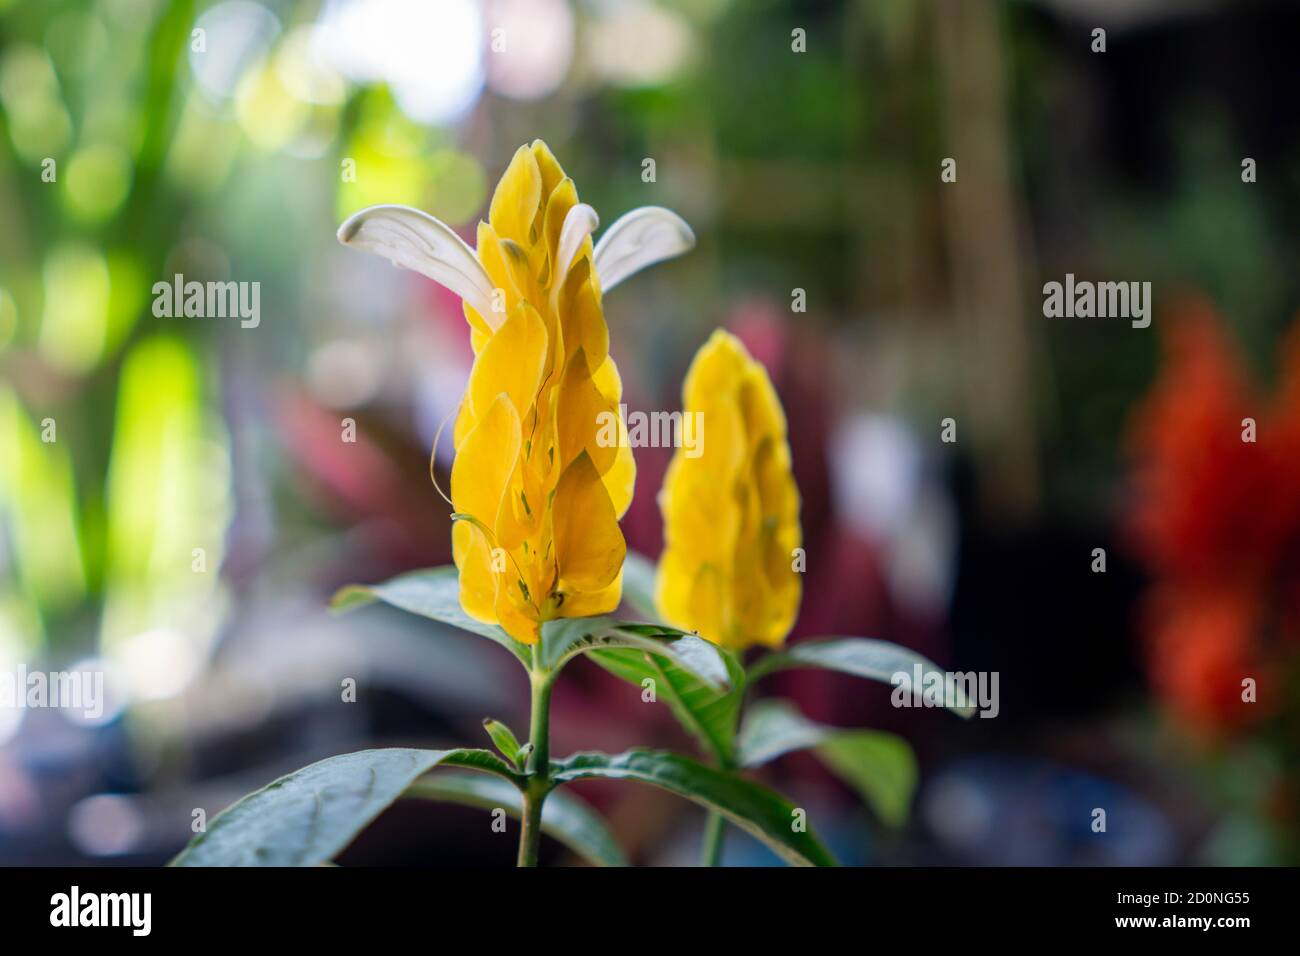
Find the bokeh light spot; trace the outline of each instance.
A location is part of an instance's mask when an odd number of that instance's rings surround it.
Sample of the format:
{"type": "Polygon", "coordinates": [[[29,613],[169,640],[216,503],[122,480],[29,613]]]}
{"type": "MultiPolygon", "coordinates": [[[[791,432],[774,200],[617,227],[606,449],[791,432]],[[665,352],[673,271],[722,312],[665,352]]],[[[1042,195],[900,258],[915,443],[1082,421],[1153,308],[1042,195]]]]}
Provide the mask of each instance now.
{"type": "Polygon", "coordinates": [[[69,371],[83,371],[95,366],[104,349],[110,291],[109,270],[101,251],[80,243],[66,243],[55,248],[46,260],[44,271],[45,304],[40,333],[40,349],[50,362],[69,371]]]}
{"type": "Polygon", "coordinates": [[[488,184],[486,172],[472,155],[452,149],[436,151],[429,159],[430,193],[427,211],[453,225],[460,225],[470,220],[483,206],[487,197],[488,184]]]}
{"type": "Polygon", "coordinates": [[[64,179],[64,196],[71,214],[83,221],[93,223],[104,221],[119,209],[129,193],[132,173],[129,159],[125,151],[115,145],[101,144],[86,147],[77,151],[68,162],[64,179]]]}

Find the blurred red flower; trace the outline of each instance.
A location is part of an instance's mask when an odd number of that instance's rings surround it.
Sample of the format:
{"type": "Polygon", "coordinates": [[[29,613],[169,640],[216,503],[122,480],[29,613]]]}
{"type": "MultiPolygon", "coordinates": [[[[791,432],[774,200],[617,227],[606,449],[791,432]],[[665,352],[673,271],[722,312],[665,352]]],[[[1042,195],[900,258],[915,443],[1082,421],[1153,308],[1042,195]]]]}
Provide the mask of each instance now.
{"type": "Polygon", "coordinates": [[[1150,683],[1173,710],[1199,731],[1223,733],[1240,728],[1273,710],[1269,676],[1293,650],[1300,627],[1300,351],[1300,329],[1293,333],[1285,350],[1279,386],[1270,400],[1261,394],[1213,307],[1196,299],[1172,311],[1166,329],[1165,353],[1155,386],[1135,411],[1128,443],[1137,500],[1128,525],[1133,544],[1156,581],[1144,609],[1150,683]],[[1259,703],[1243,702],[1243,680],[1254,678],[1259,703]]]}

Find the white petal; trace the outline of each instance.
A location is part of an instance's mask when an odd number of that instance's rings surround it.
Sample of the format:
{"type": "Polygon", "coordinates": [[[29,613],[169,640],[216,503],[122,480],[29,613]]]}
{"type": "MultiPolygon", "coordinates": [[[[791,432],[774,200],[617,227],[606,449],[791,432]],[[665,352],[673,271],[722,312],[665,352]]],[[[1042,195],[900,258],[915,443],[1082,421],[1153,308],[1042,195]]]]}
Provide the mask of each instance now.
{"type": "Polygon", "coordinates": [[[602,292],[606,292],[648,266],[683,254],[695,246],[695,236],[689,226],[680,216],[663,207],[647,206],[630,211],[612,224],[604,233],[594,250],[594,265],[600,281],[602,292]]]}
{"type": "Polygon", "coordinates": [[[557,268],[551,279],[554,288],[561,286],[582,244],[599,226],[598,216],[592,207],[583,203],[578,203],[569,210],[562,226],[557,249],[557,268]]]}
{"type": "Polygon", "coordinates": [[[348,218],[340,227],[337,234],[341,243],[377,253],[397,265],[417,272],[439,283],[461,297],[495,329],[504,318],[491,310],[493,287],[486,271],[473,251],[448,225],[420,210],[400,205],[376,205],[363,210],[348,218]]]}

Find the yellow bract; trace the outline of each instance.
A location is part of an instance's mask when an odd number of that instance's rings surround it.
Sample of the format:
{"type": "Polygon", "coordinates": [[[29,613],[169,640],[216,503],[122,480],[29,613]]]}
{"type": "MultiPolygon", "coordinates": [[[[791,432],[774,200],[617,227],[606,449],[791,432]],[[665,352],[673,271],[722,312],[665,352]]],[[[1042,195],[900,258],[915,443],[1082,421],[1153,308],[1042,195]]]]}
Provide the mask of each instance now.
{"type": "Polygon", "coordinates": [[[493,195],[488,222],[479,224],[476,254],[494,287],[493,314],[481,314],[467,301],[464,306],[476,358],[455,428],[456,455],[451,476],[451,498],[458,517],[453,529],[453,555],[459,571],[462,608],[477,620],[499,624],[518,641],[534,643],[544,620],[607,613],[619,604],[625,544],[618,522],[631,500],[636,469],[625,434],[617,446],[604,447],[596,440],[603,412],[617,416],[622,384],[611,357],[593,256],[587,207],[580,207],[576,191],[547,147],[539,141],[518,150],[493,195]]]}
{"type": "Polygon", "coordinates": [[[657,569],[656,594],[657,607],[667,623],[693,630],[714,643],[738,649],[757,644],[780,646],[794,623],[801,596],[800,574],[794,570],[794,551],[801,546],[800,501],[792,473],[784,412],[765,370],[733,335],[718,329],[695,356],[683,388],[685,415],[703,414],[702,448],[695,458],[679,447],[670,463],[659,500],[664,520],[665,546],[657,569]]]}

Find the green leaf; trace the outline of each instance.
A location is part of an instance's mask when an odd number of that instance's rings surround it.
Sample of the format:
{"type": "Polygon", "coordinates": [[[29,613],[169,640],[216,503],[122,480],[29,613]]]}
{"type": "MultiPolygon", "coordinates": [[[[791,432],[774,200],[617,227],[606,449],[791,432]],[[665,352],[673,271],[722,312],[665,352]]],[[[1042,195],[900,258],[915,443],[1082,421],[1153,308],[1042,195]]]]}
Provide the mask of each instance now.
{"type": "Polygon", "coordinates": [[[629,549],[626,554],[623,569],[623,600],[636,614],[652,621],[659,622],[659,616],[655,601],[656,564],[647,557],[629,549]]]}
{"type": "Polygon", "coordinates": [[[835,731],[806,719],[785,701],[770,698],[754,702],[747,710],[737,743],[738,761],[742,766],[751,768],[761,766],[787,753],[816,747],[835,731]]]}
{"type": "Polygon", "coordinates": [[[890,826],[901,826],[907,819],[918,778],[917,764],[910,744],[895,735],[872,730],[848,730],[825,726],[809,720],[784,701],[769,699],[757,702],[749,708],[738,741],[739,761],[745,767],[760,766],[786,753],[810,749],[834,772],[855,789],[883,821],[890,826]]]}
{"type": "Polygon", "coordinates": [[[727,669],[730,687],[721,688],[701,680],[691,671],[663,658],[627,650],[602,650],[591,653],[592,659],[609,672],[641,688],[647,678],[653,681],[657,700],[664,700],[679,722],[698,740],[706,753],[717,758],[725,766],[733,761],[735,732],[744,688],[744,671],[736,656],[729,651],[709,645],[720,657],[727,669]]]}
{"type": "Polygon", "coordinates": [[[519,770],[524,771],[529,770],[529,761],[534,750],[534,745],[531,741],[521,746],[514,756],[514,763],[519,770]]]}
{"type": "MultiPolygon", "coordinates": [[[[592,864],[603,866],[627,866],[627,861],[603,820],[585,801],[568,792],[554,791],[545,799],[541,824],[543,831],[592,864]]],[[[474,774],[437,772],[416,782],[403,796],[407,798],[420,798],[460,804],[491,810],[501,808],[517,820],[521,815],[522,797],[518,789],[505,780],[474,774]]]]}
{"type": "MultiPolygon", "coordinates": [[[[654,655],[716,689],[726,689],[729,679],[729,668],[713,645],[688,632],[665,625],[622,622],[606,617],[556,619],[542,625],[541,667],[554,673],[576,655],[603,649],[627,648],[654,655]]],[[[406,573],[379,585],[351,585],[340,590],[330,603],[335,612],[348,610],[377,601],[490,638],[510,650],[527,667],[532,667],[532,649],[510,637],[502,628],[471,619],[460,607],[457,570],[451,566],[406,573]]]]}
{"type": "Polygon", "coordinates": [[[715,646],[693,634],[666,625],[623,622],[607,617],[587,617],[554,620],[543,624],[541,640],[541,662],[544,669],[551,672],[559,670],[567,661],[580,654],[606,650],[627,649],[654,656],[693,675],[697,679],[719,690],[729,688],[730,676],[726,661],[715,646]]]}
{"type": "Polygon", "coordinates": [[[585,778],[627,779],[652,784],[684,797],[724,816],[735,825],[756,837],[789,863],[799,865],[835,866],[835,859],[810,829],[800,832],[795,829],[796,807],[769,788],[731,773],[712,768],[680,755],[656,751],[629,751],[621,754],[579,753],[553,763],[552,774],[557,784],[585,778]]]}
{"type": "MultiPolygon", "coordinates": [[[[743,669],[733,652],[708,644],[723,662],[727,676],[726,686],[702,679],[692,670],[662,656],[648,655],[636,649],[607,649],[590,651],[591,658],[610,673],[638,687],[644,687],[647,679],[654,681],[656,700],[661,699],[669,706],[677,719],[700,743],[704,750],[725,765],[731,763],[735,732],[744,683],[743,669]]],[[[628,551],[623,568],[623,597],[628,607],[652,621],[660,622],[654,599],[656,567],[650,559],[636,552],[628,551]]]]}
{"type": "MultiPolygon", "coordinates": [[[[908,649],[889,642],[864,638],[831,638],[824,640],[800,643],[762,657],[751,667],[749,679],[751,683],[777,670],[804,667],[828,669],[910,689],[913,683],[916,665],[921,668],[922,691],[927,680],[946,680],[946,673],[926,658],[908,649]],[[896,683],[895,675],[901,675],[896,683]]],[[[954,703],[947,708],[968,719],[976,710],[959,686],[952,685],[954,703]]]]}
{"type": "Polygon", "coordinates": [[[337,613],[380,601],[398,608],[490,639],[507,648],[527,667],[531,667],[532,655],[529,646],[517,641],[498,626],[477,621],[464,612],[460,604],[458,573],[454,566],[446,566],[405,573],[379,585],[348,585],[334,595],[329,606],[337,613]]]}
{"type": "Polygon", "coordinates": [[[295,771],[246,796],[213,818],[206,831],[195,836],[171,863],[178,866],[309,866],[329,862],[349,844],[355,837],[418,778],[437,765],[458,766],[495,773],[512,781],[518,777],[502,760],[486,750],[428,750],[395,748],[368,750],[331,757],[295,771]]]}
{"type": "Polygon", "coordinates": [[[485,728],[494,745],[502,755],[515,764],[516,769],[523,769],[518,759],[522,748],[516,737],[509,727],[503,723],[490,718],[485,718],[483,722],[485,728]]]}
{"type": "Polygon", "coordinates": [[[857,791],[886,825],[900,827],[907,821],[918,780],[918,770],[915,756],[909,744],[902,738],[892,734],[871,730],[839,731],[818,746],[815,752],[826,765],[857,791]]]}

